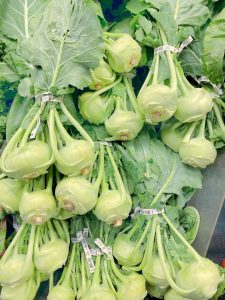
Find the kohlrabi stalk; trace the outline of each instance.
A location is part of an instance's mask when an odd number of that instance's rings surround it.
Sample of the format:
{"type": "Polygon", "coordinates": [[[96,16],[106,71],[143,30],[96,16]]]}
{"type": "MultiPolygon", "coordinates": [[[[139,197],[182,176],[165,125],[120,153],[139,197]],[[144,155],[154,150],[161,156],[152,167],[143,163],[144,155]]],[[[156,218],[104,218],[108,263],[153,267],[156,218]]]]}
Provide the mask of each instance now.
{"type": "Polygon", "coordinates": [[[0,281],[1,285],[6,286],[15,286],[20,285],[27,281],[32,275],[34,270],[33,258],[33,254],[35,238],[36,227],[34,225],[30,226],[23,223],[16,234],[9,246],[2,257],[0,261],[0,281]]]}
{"type": "Polygon", "coordinates": [[[138,66],[142,56],[142,50],[138,43],[128,34],[122,33],[114,33],[104,32],[105,40],[105,45],[107,58],[110,65],[113,70],[118,73],[126,73],[131,71],[134,67],[138,66]]]}
{"type": "Polygon", "coordinates": [[[96,204],[104,170],[104,146],[100,145],[99,163],[98,170],[98,175],[95,182],[91,182],[91,181],[85,178],[80,176],[76,177],[68,177],[61,180],[57,185],[55,193],[56,197],[58,201],[58,205],[65,210],[75,214],[83,215],[90,211],[94,208],[96,204]]]}
{"type": "Polygon", "coordinates": [[[114,172],[114,178],[109,178],[109,181],[113,189],[110,190],[105,180],[105,175],[103,176],[102,189],[101,193],[98,199],[95,207],[93,212],[97,217],[100,220],[108,224],[111,224],[115,226],[119,226],[122,224],[123,220],[127,218],[131,209],[132,205],[131,198],[124,185],[123,180],[117,166],[111,150],[109,145],[106,147],[109,160],[114,172]]]}
{"type": "MultiPolygon", "coordinates": [[[[3,173],[8,176],[14,178],[20,179],[22,178],[26,179],[35,178],[41,175],[46,173],[49,166],[53,164],[54,160],[51,149],[47,143],[43,140],[30,140],[30,136],[32,131],[35,127],[45,107],[45,105],[42,101],[41,104],[35,104],[33,108],[35,111],[40,105],[40,107],[29,124],[27,129],[19,128],[8,143],[3,152],[1,156],[0,167],[3,173]]],[[[27,116],[28,115],[32,112],[28,112],[27,116]]]]}
{"type": "Polygon", "coordinates": [[[37,225],[41,225],[50,219],[56,216],[56,201],[53,195],[52,189],[53,179],[53,168],[50,168],[49,172],[46,177],[44,175],[27,183],[24,188],[24,189],[19,206],[19,211],[22,219],[27,223],[37,225]],[[47,180],[47,183],[44,181],[47,180]]]}
{"type": "MultiPolygon", "coordinates": [[[[185,262],[181,265],[181,269],[177,272],[176,277],[174,282],[168,275],[168,280],[172,289],[177,293],[186,298],[194,300],[205,299],[211,299],[216,292],[219,285],[223,278],[221,277],[218,266],[208,259],[200,256],[192,247],[181,234],[167,216],[163,213],[162,215],[171,230],[184,246],[185,245],[188,251],[193,258],[193,262],[185,262]],[[207,281],[207,285],[205,284],[207,281]]],[[[159,224],[158,223],[157,232],[157,241],[159,254],[164,268],[165,268],[165,257],[162,242],[159,224]]]]}
{"type": "Polygon", "coordinates": [[[19,209],[19,205],[22,195],[25,182],[21,180],[17,180],[9,178],[2,178],[4,179],[0,179],[0,192],[1,190],[0,199],[0,207],[4,209],[7,213],[13,213],[18,211],[19,209]]]}
{"type": "Polygon", "coordinates": [[[63,102],[60,105],[61,109],[70,122],[76,129],[81,135],[85,139],[81,140],[77,140],[73,138],[69,134],[64,127],[61,121],[58,113],[55,107],[51,107],[49,114],[48,122],[50,141],[51,146],[55,159],[55,164],[60,173],[71,176],[88,175],[92,166],[94,162],[95,156],[95,147],[94,143],[86,131],[82,127],[74,118],[70,113],[66,107],[63,102]]]}
{"type": "MultiPolygon", "coordinates": [[[[144,85],[140,92],[138,96],[138,103],[140,111],[143,115],[148,123],[155,124],[170,119],[174,114],[177,108],[177,82],[176,71],[172,55],[170,51],[166,51],[167,60],[169,65],[170,73],[170,86],[165,85],[158,82],[159,70],[160,58],[160,54],[155,54],[154,63],[154,73],[153,78],[151,84],[146,86],[147,82],[145,81],[144,85]]],[[[166,36],[160,27],[160,32],[163,44],[167,44],[166,36]]],[[[150,75],[146,78],[151,79],[150,75]]],[[[151,75],[150,71],[149,74],[151,75]]]]}
{"type": "Polygon", "coordinates": [[[184,74],[180,66],[178,66],[177,69],[178,87],[179,85],[180,95],[177,101],[177,109],[175,115],[176,119],[183,123],[187,122],[189,123],[201,120],[206,117],[206,114],[212,110],[213,106],[213,102],[211,94],[204,88],[195,88],[189,83],[184,74]]]}
{"type": "Polygon", "coordinates": [[[160,130],[161,138],[164,144],[166,145],[176,152],[179,152],[179,148],[182,141],[189,127],[188,123],[185,127],[182,123],[176,121],[175,119],[172,119],[167,122],[164,122],[162,125],[160,130]]]}
{"type": "Polygon", "coordinates": [[[119,77],[116,81],[109,85],[109,86],[102,88],[95,92],[86,92],[81,95],[78,99],[78,105],[80,112],[84,119],[91,123],[99,125],[100,124],[104,123],[105,120],[109,117],[112,112],[114,108],[115,100],[111,90],[121,82],[122,78],[123,77],[119,77]]]}
{"type": "Polygon", "coordinates": [[[75,289],[73,276],[74,276],[73,272],[74,268],[75,258],[75,253],[76,245],[74,244],[71,251],[67,264],[64,268],[63,272],[60,279],[57,284],[58,285],[52,286],[50,285],[49,293],[47,299],[48,300],[74,300],[76,295],[75,289]]]}
{"type": "Polygon", "coordinates": [[[214,144],[205,138],[205,127],[206,119],[204,118],[201,122],[199,132],[197,136],[194,133],[196,129],[197,124],[196,122],[191,125],[180,145],[179,150],[179,154],[183,162],[194,167],[206,168],[206,167],[214,162],[216,158],[217,154],[214,144]]]}
{"type": "Polygon", "coordinates": [[[35,240],[34,255],[34,260],[35,266],[39,272],[46,274],[51,274],[63,266],[66,262],[68,255],[70,242],[68,229],[66,224],[62,221],[55,220],[53,221],[48,221],[44,226],[38,226],[35,240]]]}
{"type": "Polygon", "coordinates": [[[222,114],[223,106],[215,101],[213,105],[213,108],[212,113],[207,115],[207,125],[208,137],[214,144],[216,148],[220,148],[223,147],[225,138],[225,126],[222,114]]]}
{"type": "Polygon", "coordinates": [[[108,63],[103,59],[102,59],[99,64],[99,65],[96,69],[92,70],[91,68],[91,73],[92,81],[89,87],[92,90],[100,90],[105,87],[111,84],[115,81],[116,77],[116,73],[114,72],[113,71],[108,63]]]}
{"type": "Polygon", "coordinates": [[[108,133],[112,137],[105,139],[108,141],[112,141],[119,140],[123,141],[132,140],[137,136],[143,127],[144,121],[141,115],[140,115],[135,94],[134,93],[132,85],[130,81],[124,76],[124,83],[126,92],[126,96],[119,95],[115,96],[116,102],[116,106],[115,110],[111,116],[105,121],[105,126],[108,133]],[[129,103],[127,100],[127,94],[129,99],[129,103]]]}

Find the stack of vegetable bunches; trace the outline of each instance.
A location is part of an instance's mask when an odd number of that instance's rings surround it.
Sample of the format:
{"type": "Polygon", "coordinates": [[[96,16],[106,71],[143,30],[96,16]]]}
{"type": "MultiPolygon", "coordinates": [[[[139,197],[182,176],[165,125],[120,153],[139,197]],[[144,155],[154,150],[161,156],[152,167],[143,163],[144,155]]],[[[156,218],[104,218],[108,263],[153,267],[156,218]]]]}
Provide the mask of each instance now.
{"type": "MultiPolygon", "coordinates": [[[[164,45],[179,47],[183,20],[177,21],[179,12],[177,7],[175,16],[170,11],[173,7],[166,1],[151,1],[129,1],[127,8],[134,15],[129,23],[135,30],[130,34],[122,30],[120,24],[109,25],[104,19],[100,5],[94,1],[74,0],[0,0],[1,59],[0,68],[1,86],[14,84],[17,92],[9,112],[5,129],[7,142],[1,155],[0,166],[0,205],[4,212],[2,217],[13,223],[15,230],[10,233],[5,251],[0,261],[1,300],[32,300],[42,288],[41,282],[49,281],[48,300],[140,300],[149,297],[170,300],[196,300],[217,299],[223,292],[225,281],[222,269],[207,258],[201,257],[191,245],[196,238],[200,220],[197,210],[187,204],[195,192],[202,187],[202,176],[200,170],[215,162],[217,154],[216,148],[223,147],[225,134],[223,115],[224,102],[215,93],[215,89],[209,83],[202,87],[189,82],[183,70],[179,54],[168,50],[153,53],[152,49],[164,45]],[[138,77],[140,66],[149,72],[143,81],[138,77]],[[177,25],[169,27],[167,21],[177,25]]],[[[194,1],[195,14],[192,29],[197,31],[209,18],[208,7],[194,1]]],[[[2,102],[8,100],[3,95],[2,102]]]]}

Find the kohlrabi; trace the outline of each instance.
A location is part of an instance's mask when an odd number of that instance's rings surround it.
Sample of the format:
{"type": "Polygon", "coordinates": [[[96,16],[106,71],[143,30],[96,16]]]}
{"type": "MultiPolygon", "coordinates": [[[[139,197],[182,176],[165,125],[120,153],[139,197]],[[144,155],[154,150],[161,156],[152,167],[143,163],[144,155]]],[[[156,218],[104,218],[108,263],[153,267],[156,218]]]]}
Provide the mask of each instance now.
{"type": "Polygon", "coordinates": [[[197,135],[195,133],[197,125],[197,123],[193,123],[187,132],[180,145],[179,150],[179,154],[183,162],[194,167],[205,168],[214,162],[217,156],[217,152],[213,143],[206,139],[205,136],[205,119],[203,119],[200,126],[199,131],[197,135]]]}
{"type": "Polygon", "coordinates": [[[23,192],[19,206],[19,211],[22,219],[26,222],[30,224],[36,225],[40,225],[44,223],[48,220],[56,215],[56,201],[54,197],[52,192],[53,176],[53,170],[51,169],[47,176],[43,175],[37,179],[34,179],[26,184],[23,192]]]}
{"type": "Polygon", "coordinates": [[[30,278],[29,280],[25,282],[20,285],[11,287],[12,286],[3,286],[2,290],[1,291],[1,300],[16,300],[14,299],[32,300],[34,299],[36,294],[39,287],[39,283],[36,283],[33,278],[30,278]]]}
{"type": "Polygon", "coordinates": [[[180,92],[177,102],[177,109],[175,113],[175,118],[181,122],[181,123],[199,121],[206,117],[207,113],[212,110],[213,106],[213,102],[211,94],[204,88],[195,88],[189,83],[179,65],[177,71],[178,85],[180,92]]]}
{"type": "MultiPolygon", "coordinates": [[[[160,60],[160,54],[155,54],[154,61],[154,70],[150,70],[149,75],[146,80],[142,88],[139,93],[138,98],[138,102],[139,108],[148,123],[155,124],[170,119],[174,114],[177,108],[177,81],[175,64],[173,60],[173,57],[170,51],[166,51],[166,55],[170,71],[170,81],[169,85],[167,85],[158,81],[159,74],[160,60]],[[152,72],[154,72],[150,85],[149,84],[151,77],[152,72]]],[[[165,35],[162,30],[160,30],[163,43],[167,44],[165,35]]]]}
{"type": "Polygon", "coordinates": [[[69,250],[70,239],[68,230],[67,225],[64,221],[52,220],[54,221],[49,221],[45,224],[43,226],[39,226],[36,233],[34,251],[34,261],[36,269],[41,273],[47,274],[51,274],[55,271],[63,266],[66,262],[68,256],[69,250]]]}
{"type": "Polygon", "coordinates": [[[8,213],[13,213],[19,210],[19,205],[23,191],[24,185],[24,181],[12,179],[10,178],[2,178],[4,179],[0,179],[0,189],[1,193],[0,196],[0,207],[1,207],[8,213]]]}
{"type": "Polygon", "coordinates": [[[87,133],[82,127],[74,118],[63,103],[60,103],[60,106],[63,112],[73,126],[74,126],[84,139],[81,140],[75,139],[69,134],[63,125],[58,113],[55,107],[52,107],[49,113],[48,123],[50,140],[51,147],[55,158],[55,165],[59,172],[65,175],[72,176],[84,175],[84,176],[88,175],[91,169],[95,159],[95,148],[94,143],[90,137],[87,133]]]}
{"type": "Polygon", "coordinates": [[[36,229],[34,225],[26,225],[24,222],[20,227],[18,231],[7,249],[2,257],[0,261],[0,281],[1,285],[6,286],[14,286],[21,285],[27,281],[32,275],[34,270],[33,257],[33,253],[35,237],[35,233],[36,229]]]}
{"type": "MultiPolygon", "coordinates": [[[[33,108],[34,111],[38,109],[38,111],[34,114],[33,118],[25,130],[22,126],[19,128],[10,140],[4,150],[1,157],[0,166],[1,169],[4,174],[10,177],[19,179],[23,178],[26,179],[35,178],[43,174],[47,173],[49,166],[53,164],[54,160],[52,153],[51,148],[46,141],[46,137],[44,133],[40,135],[40,140],[37,134],[34,140],[30,140],[31,132],[35,129],[37,121],[38,120],[46,105],[42,103],[41,104],[37,101],[33,108]]],[[[32,108],[31,110],[28,114],[32,114],[32,108]]]]}
{"type": "MultiPolygon", "coordinates": [[[[162,229],[158,220],[156,231],[157,251],[158,249],[159,256],[165,276],[171,288],[179,295],[185,299],[198,300],[206,300],[211,299],[216,292],[219,285],[222,279],[218,266],[211,261],[200,256],[192,247],[181,234],[175,226],[164,213],[162,215],[164,220],[167,224],[169,229],[176,238],[176,243],[180,243],[179,248],[184,247],[182,253],[187,253],[182,256],[177,256],[177,261],[174,261],[170,255],[170,251],[166,246],[168,242],[168,237],[164,230],[162,229]],[[173,275],[169,273],[166,263],[167,259],[174,267],[178,262],[179,270],[173,275]]],[[[175,240],[172,237],[173,245],[175,240]]],[[[174,249],[178,249],[178,245],[174,249]]],[[[179,255],[178,251],[177,255],[179,255]]]]}
{"type": "Polygon", "coordinates": [[[123,220],[127,218],[132,207],[132,203],[130,195],[125,186],[122,178],[117,166],[111,150],[110,146],[106,146],[108,157],[108,161],[109,165],[112,169],[114,174],[110,174],[108,180],[112,189],[109,189],[106,178],[106,168],[102,180],[102,187],[101,192],[96,205],[93,212],[97,217],[100,220],[108,224],[112,224],[115,226],[119,226],[122,224],[123,220]]]}
{"type": "Polygon", "coordinates": [[[105,32],[105,45],[107,58],[110,65],[113,70],[118,73],[126,73],[131,71],[134,67],[138,66],[141,59],[142,54],[142,50],[138,43],[128,34],[114,33],[105,32]]]}
{"type": "Polygon", "coordinates": [[[57,285],[53,286],[53,282],[54,281],[50,282],[49,293],[47,297],[47,300],[74,300],[76,295],[74,288],[76,288],[73,283],[74,283],[73,276],[76,274],[73,274],[74,267],[75,249],[75,245],[73,245],[69,257],[68,261],[64,269],[60,279],[57,284],[57,285]]]}
{"type": "MultiPolygon", "coordinates": [[[[166,288],[162,288],[156,285],[151,285],[147,283],[147,291],[149,295],[157,299],[164,299],[165,294],[168,289],[166,286],[166,288]]],[[[175,300],[174,298],[173,300],[175,300]]]]}
{"type": "Polygon", "coordinates": [[[190,300],[190,298],[185,298],[180,295],[177,293],[172,289],[171,289],[167,292],[166,293],[164,299],[165,300],[190,300]]]}
{"type": "Polygon", "coordinates": [[[144,121],[142,117],[139,112],[136,99],[131,83],[128,79],[124,77],[124,81],[125,85],[120,84],[117,91],[116,91],[114,96],[116,101],[116,106],[115,110],[111,116],[105,121],[105,126],[108,133],[111,137],[105,140],[110,141],[118,140],[125,141],[134,139],[142,129],[144,124],[144,121]]]}
{"type": "Polygon", "coordinates": [[[78,105],[80,112],[84,119],[91,123],[99,125],[100,124],[104,123],[105,120],[109,117],[113,110],[114,109],[115,101],[113,93],[113,88],[119,84],[122,78],[120,76],[117,81],[116,81],[110,85],[95,92],[86,92],[82,94],[81,95],[78,99],[78,105]]]}
{"type": "Polygon", "coordinates": [[[63,208],[65,210],[75,214],[83,215],[90,211],[95,207],[97,200],[100,186],[102,179],[104,168],[104,147],[102,144],[100,147],[99,164],[97,168],[98,172],[97,178],[90,178],[90,180],[80,176],[76,177],[71,177],[65,178],[58,182],[55,193],[58,203],[59,207],[63,208]]]}
{"type": "Polygon", "coordinates": [[[115,72],[113,72],[109,64],[103,59],[102,59],[99,64],[99,65],[96,69],[92,70],[91,71],[92,81],[89,87],[92,90],[99,90],[111,84],[115,81],[116,77],[116,76],[115,72]]]}
{"type": "Polygon", "coordinates": [[[163,123],[160,130],[161,138],[161,139],[165,145],[166,145],[176,152],[179,152],[179,148],[182,141],[189,127],[189,126],[185,124],[181,124],[181,123],[176,121],[176,119],[171,119],[168,121],[163,123]]]}

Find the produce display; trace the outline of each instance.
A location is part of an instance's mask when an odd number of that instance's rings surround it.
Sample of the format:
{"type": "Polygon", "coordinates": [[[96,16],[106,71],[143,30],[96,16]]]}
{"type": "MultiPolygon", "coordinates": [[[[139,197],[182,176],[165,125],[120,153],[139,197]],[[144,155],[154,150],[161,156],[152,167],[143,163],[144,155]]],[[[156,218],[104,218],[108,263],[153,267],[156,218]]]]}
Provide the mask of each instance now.
{"type": "Polygon", "coordinates": [[[188,300],[217,300],[225,293],[225,269],[199,254],[192,245],[197,235],[200,223],[200,213],[188,203],[197,190],[203,188],[201,170],[214,163],[219,149],[225,146],[225,99],[224,95],[225,5],[224,0],[192,0],[188,1],[156,0],[99,1],[91,0],[0,0],[0,145],[2,149],[0,159],[0,218],[1,222],[0,259],[1,300],[42,300],[139,300],[143,299],[188,300]]]}

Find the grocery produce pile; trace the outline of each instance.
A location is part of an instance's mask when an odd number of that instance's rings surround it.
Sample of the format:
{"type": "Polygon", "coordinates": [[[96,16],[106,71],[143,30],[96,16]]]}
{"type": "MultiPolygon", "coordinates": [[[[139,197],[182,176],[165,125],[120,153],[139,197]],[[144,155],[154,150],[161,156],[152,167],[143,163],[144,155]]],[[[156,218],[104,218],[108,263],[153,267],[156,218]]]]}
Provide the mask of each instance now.
{"type": "Polygon", "coordinates": [[[30,300],[35,299],[62,300],[137,300],[154,298],[169,300],[196,300],[219,299],[225,289],[225,270],[208,259],[200,256],[191,245],[197,236],[200,220],[199,211],[187,204],[197,190],[203,188],[201,170],[214,163],[219,149],[225,146],[224,52],[225,48],[225,1],[204,0],[133,0],[127,1],[63,0],[0,0],[0,145],[2,149],[0,161],[0,198],[1,240],[0,279],[2,300],[30,300]],[[48,296],[40,297],[44,282],[48,282],[48,296]]]}

